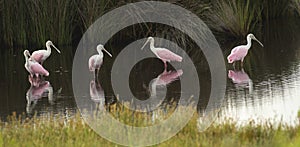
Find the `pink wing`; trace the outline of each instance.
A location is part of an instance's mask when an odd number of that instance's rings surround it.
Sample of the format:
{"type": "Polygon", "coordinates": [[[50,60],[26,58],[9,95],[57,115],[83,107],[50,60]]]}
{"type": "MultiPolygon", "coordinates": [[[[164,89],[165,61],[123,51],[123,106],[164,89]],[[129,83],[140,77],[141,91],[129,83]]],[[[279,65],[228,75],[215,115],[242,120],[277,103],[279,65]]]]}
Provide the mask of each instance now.
{"type": "Polygon", "coordinates": [[[37,63],[33,63],[30,67],[33,72],[36,73],[37,73],[41,75],[49,76],[49,72],[45,69],[39,64],[37,63]]]}
{"type": "Polygon", "coordinates": [[[247,55],[248,51],[248,49],[247,49],[243,46],[240,46],[236,47],[232,50],[230,55],[227,57],[228,61],[228,63],[233,63],[234,61],[238,61],[242,59],[247,55]]]}
{"type": "Polygon", "coordinates": [[[166,49],[162,49],[157,51],[157,55],[162,59],[169,61],[176,61],[180,62],[182,61],[182,57],[166,49]]]}
{"type": "Polygon", "coordinates": [[[89,60],[89,69],[90,71],[94,71],[95,70],[95,66],[94,68],[95,61],[93,57],[92,56],[89,60]]]}
{"type": "Polygon", "coordinates": [[[44,55],[41,53],[33,53],[31,57],[32,58],[36,61],[39,62],[41,62],[44,55]]]}

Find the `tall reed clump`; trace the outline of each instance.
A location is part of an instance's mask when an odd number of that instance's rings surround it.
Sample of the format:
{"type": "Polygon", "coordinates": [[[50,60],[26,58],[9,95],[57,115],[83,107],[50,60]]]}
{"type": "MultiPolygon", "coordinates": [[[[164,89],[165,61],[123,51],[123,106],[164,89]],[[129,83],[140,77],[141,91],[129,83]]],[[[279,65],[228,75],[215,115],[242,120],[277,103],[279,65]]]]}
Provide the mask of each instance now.
{"type": "Polygon", "coordinates": [[[291,0],[262,0],[261,3],[263,3],[264,8],[263,11],[263,15],[264,19],[272,19],[280,17],[286,17],[288,14],[288,10],[291,0]]]}
{"type": "Polygon", "coordinates": [[[297,15],[300,16],[300,0],[292,0],[291,5],[292,8],[296,10],[295,11],[299,14],[297,15]]]}
{"type": "Polygon", "coordinates": [[[77,1],[77,11],[79,15],[81,23],[82,23],[82,27],[83,31],[87,29],[97,18],[104,14],[105,10],[107,10],[108,7],[110,3],[113,3],[113,0],[79,0],[81,1],[77,1]]]}
{"type": "Polygon", "coordinates": [[[47,40],[50,39],[57,44],[63,45],[67,45],[71,44],[73,31],[74,31],[74,22],[76,15],[75,5],[73,0],[62,0],[64,1],[58,0],[45,1],[35,0],[29,0],[26,4],[28,8],[28,12],[30,23],[29,29],[31,33],[30,36],[33,36],[32,40],[31,40],[33,44],[39,44],[43,43],[47,40]]]}
{"type": "MultiPolygon", "coordinates": [[[[3,14],[2,15],[3,4],[3,0],[0,0],[0,20],[2,20],[3,14]]],[[[3,34],[3,30],[2,23],[0,23],[0,34],[3,34]]],[[[3,44],[3,37],[0,37],[0,44],[3,44]]]]}
{"type": "Polygon", "coordinates": [[[208,23],[212,29],[216,31],[217,32],[231,34],[232,36],[239,37],[243,37],[248,33],[254,31],[254,30],[258,25],[258,24],[262,19],[261,14],[262,10],[262,6],[260,1],[258,0],[242,0],[244,1],[238,0],[217,0],[213,2],[212,3],[213,7],[208,15],[208,19],[209,19],[208,23]]]}
{"type": "Polygon", "coordinates": [[[27,45],[27,34],[26,34],[28,29],[26,11],[27,13],[26,2],[24,1],[14,0],[6,1],[8,0],[3,0],[1,5],[2,9],[2,20],[1,20],[3,40],[5,44],[11,47],[16,46],[23,46],[27,45]]]}

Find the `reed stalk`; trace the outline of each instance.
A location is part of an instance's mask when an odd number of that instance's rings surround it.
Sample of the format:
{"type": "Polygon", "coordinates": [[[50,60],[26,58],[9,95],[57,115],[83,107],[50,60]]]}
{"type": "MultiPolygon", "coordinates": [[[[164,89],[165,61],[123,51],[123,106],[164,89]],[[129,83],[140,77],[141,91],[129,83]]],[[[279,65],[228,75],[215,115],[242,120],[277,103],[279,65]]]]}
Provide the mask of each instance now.
{"type": "Polygon", "coordinates": [[[247,0],[243,1],[235,0],[215,0],[217,1],[213,2],[213,7],[211,11],[208,15],[209,20],[209,24],[216,32],[220,32],[229,34],[236,37],[243,37],[249,33],[255,30],[262,19],[261,15],[262,9],[263,9],[261,4],[260,1],[254,0],[247,0]]]}

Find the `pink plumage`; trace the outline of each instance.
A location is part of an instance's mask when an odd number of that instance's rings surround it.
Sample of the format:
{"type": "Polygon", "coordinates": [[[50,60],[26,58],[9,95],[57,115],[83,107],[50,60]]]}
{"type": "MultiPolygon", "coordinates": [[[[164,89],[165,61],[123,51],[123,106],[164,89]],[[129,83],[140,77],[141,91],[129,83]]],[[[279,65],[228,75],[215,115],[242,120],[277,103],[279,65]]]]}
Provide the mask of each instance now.
{"type": "Polygon", "coordinates": [[[46,49],[47,47],[46,51],[45,49],[34,51],[31,56],[31,58],[35,60],[37,62],[42,64],[51,54],[51,46],[55,48],[59,54],[61,52],[55,47],[53,43],[50,40],[46,42],[46,49]]]}
{"type": "Polygon", "coordinates": [[[32,58],[28,58],[30,57],[30,54],[28,50],[25,50],[24,53],[25,61],[25,65],[24,65],[26,69],[30,74],[33,77],[35,74],[37,78],[39,75],[48,76],[49,76],[49,72],[45,69],[44,69],[42,65],[41,65],[32,58]]]}
{"type": "Polygon", "coordinates": [[[153,37],[149,37],[146,42],[143,46],[142,49],[145,47],[148,42],[150,42],[150,48],[153,53],[157,56],[157,58],[161,59],[164,63],[165,70],[167,67],[167,62],[173,61],[182,62],[182,57],[176,54],[165,48],[158,48],[154,47],[154,39],[153,37]]]}
{"type": "Polygon", "coordinates": [[[44,54],[40,53],[34,53],[36,54],[32,54],[31,57],[32,58],[36,61],[40,63],[44,60],[42,60],[44,56],[44,54]]]}
{"type": "Polygon", "coordinates": [[[165,61],[169,61],[167,62],[173,61],[182,62],[182,57],[166,49],[159,49],[157,52],[158,57],[162,60],[165,61]]]}
{"type": "Polygon", "coordinates": [[[49,72],[45,69],[42,67],[44,66],[42,66],[38,63],[36,62],[34,62],[30,64],[30,68],[33,74],[38,75],[36,74],[40,75],[49,76],[49,72]]]}
{"type": "Polygon", "coordinates": [[[256,38],[253,34],[249,34],[248,36],[247,34],[247,45],[241,45],[236,47],[232,49],[231,54],[227,57],[228,63],[232,63],[237,61],[241,61],[243,64],[244,58],[245,58],[247,54],[249,49],[250,49],[252,44],[251,39],[255,40],[256,41],[263,47],[263,44],[257,39],[256,38]]]}
{"type": "Polygon", "coordinates": [[[244,59],[248,52],[248,48],[247,50],[246,46],[240,46],[236,47],[232,50],[230,55],[227,57],[228,61],[228,63],[232,63],[236,61],[242,61],[242,63],[244,59]]]}

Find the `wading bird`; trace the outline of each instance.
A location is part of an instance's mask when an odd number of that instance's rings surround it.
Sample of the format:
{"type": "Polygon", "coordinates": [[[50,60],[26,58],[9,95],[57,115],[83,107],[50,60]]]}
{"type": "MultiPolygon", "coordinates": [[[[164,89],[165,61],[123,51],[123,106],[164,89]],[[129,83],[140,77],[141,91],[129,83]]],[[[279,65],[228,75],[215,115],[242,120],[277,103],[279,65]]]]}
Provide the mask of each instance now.
{"type": "Polygon", "coordinates": [[[150,48],[151,50],[157,57],[158,58],[162,60],[164,64],[165,70],[167,67],[167,62],[174,61],[182,62],[180,61],[182,61],[182,57],[176,54],[165,48],[158,48],[154,47],[154,39],[153,37],[149,37],[146,42],[141,49],[143,49],[149,41],[150,43],[150,48]]]}
{"type": "Polygon", "coordinates": [[[103,45],[99,44],[97,47],[97,50],[98,54],[94,55],[89,58],[89,70],[95,72],[95,77],[98,76],[98,72],[100,68],[103,63],[103,55],[104,57],[102,50],[103,50],[111,57],[113,56],[105,49],[103,45]]]}
{"type": "Polygon", "coordinates": [[[241,65],[243,66],[243,62],[246,55],[247,55],[248,51],[251,47],[252,43],[251,41],[252,39],[256,41],[263,47],[263,44],[257,39],[256,38],[253,34],[248,34],[247,37],[247,45],[241,45],[236,47],[232,49],[231,54],[227,57],[228,61],[228,63],[233,63],[237,61],[241,61],[241,65]]]}
{"type": "Polygon", "coordinates": [[[39,75],[45,76],[49,76],[49,72],[45,69],[44,69],[42,65],[41,65],[32,58],[28,58],[30,57],[30,52],[27,50],[25,50],[23,54],[24,54],[25,60],[25,65],[24,65],[26,69],[30,74],[31,78],[32,77],[35,75],[37,77],[39,77],[39,75]]]}
{"type": "Polygon", "coordinates": [[[33,57],[33,59],[41,64],[43,64],[44,61],[50,56],[51,52],[51,46],[52,46],[56,49],[59,54],[61,52],[55,47],[53,43],[50,40],[46,42],[46,51],[45,49],[34,51],[31,56],[32,59],[33,57]]]}

